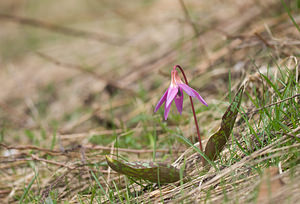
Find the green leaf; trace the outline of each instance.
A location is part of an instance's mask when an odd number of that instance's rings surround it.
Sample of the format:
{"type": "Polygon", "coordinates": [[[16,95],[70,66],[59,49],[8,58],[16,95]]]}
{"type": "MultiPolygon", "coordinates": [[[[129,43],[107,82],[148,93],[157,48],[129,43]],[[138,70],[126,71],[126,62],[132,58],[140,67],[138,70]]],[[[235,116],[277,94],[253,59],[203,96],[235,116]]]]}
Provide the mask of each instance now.
{"type": "MultiPolygon", "coordinates": [[[[227,109],[225,113],[222,118],[221,126],[219,130],[209,138],[208,142],[205,149],[205,153],[208,158],[213,161],[215,160],[217,156],[223,149],[229,138],[233,128],[239,109],[244,89],[244,86],[241,86],[238,91],[229,107],[227,109]]],[[[205,160],[204,166],[208,164],[209,163],[205,160]]]]}
{"type": "Polygon", "coordinates": [[[130,162],[120,161],[106,156],[106,159],[108,164],[112,169],[121,174],[124,174],[130,177],[133,177],[139,179],[147,180],[154,183],[172,183],[177,181],[180,180],[180,170],[168,164],[153,162],[130,162]]]}

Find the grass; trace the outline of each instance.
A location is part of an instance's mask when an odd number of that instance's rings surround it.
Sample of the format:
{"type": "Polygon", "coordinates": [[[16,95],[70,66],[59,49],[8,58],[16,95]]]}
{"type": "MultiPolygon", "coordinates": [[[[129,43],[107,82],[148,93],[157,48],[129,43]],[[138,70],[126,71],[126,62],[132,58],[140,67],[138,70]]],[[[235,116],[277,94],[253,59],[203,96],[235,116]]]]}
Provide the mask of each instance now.
{"type": "MultiPolygon", "coordinates": [[[[271,167],[276,167],[281,173],[274,176],[284,183],[271,196],[271,201],[296,202],[299,198],[299,178],[300,174],[299,131],[300,110],[298,64],[299,43],[297,20],[299,16],[282,1],[284,7],[269,2],[263,3],[248,1],[246,10],[239,4],[223,4],[220,12],[202,16],[217,6],[216,2],[185,2],[193,20],[199,28],[201,40],[194,38],[194,31],[185,20],[180,6],[167,13],[166,7],[175,6],[167,2],[157,1],[122,4],[122,10],[108,1],[103,4],[112,12],[101,17],[90,4],[80,3],[74,5],[77,19],[83,16],[77,28],[103,33],[119,31],[127,38],[132,39],[131,44],[117,47],[87,39],[70,38],[54,34],[56,39],[49,41],[32,28],[26,27],[26,33],[32,33],[32,37],[18,37],[13,43],[8,32],[15,32],[9,23],[1,41],[1,58],[5,58],[0,83],[2,90],[0,97],[0,202],[7,203],[169,203],[259,203],[264,174],[271,167]],[[176,106],[172,107],[167,122],[163,118],[163,110],[153,113],[154,106],[169,83],[169,72],[174,63],[183,66],[193,87],[198,90],[208,103],[208,108],[195,101],[195,107],[205,148],[206,140],[220,128],[221,117],[241,84],[245,84],[245,92],[240,110],[230,139],[216,161],[209,161],[211,169],[202,168],[200,155],[205,156],[198,148],[196,133],[187,96],[184,100],[184,110],[181,116],[176,113],[176,106]],[[117,155],[119,159],[130,161],[163,161],[179,168],[181,178],[188,176],[190,180],[183,179],[173,184],[155,184],[117,174],[107,166],[104,155],[117,155]],[[104,78],[95,78],[89,73],[71,69],[39,58],[33,53],[37,50],[63,62],[93,67],[93,71],[104,78]],[[123,83],[134,93],[108,86],[107,79],[123,83]],[[259,13],[246,19],[248,10],[259,13]],[[251,34],[249,30],[256,30],[260,38],[251,34]],[[266,29],[260,26],[263,19],[266,29]]],[[[53,22],[72,18],[62,8],[53,18],[53,22]]],[[[41,2],[38,6],[30,5],[37,15],[45,12],[41,2]]],[[[47,7],[53,3],[47,1],[47,7]]]]}
{"type": "MultiPolygon", "coordinates": [[[[297,149],[299,145],[297,143],[299,134],[294,136],[294,138],[289,138],[285,142],[273,145],[281,138],[296,129],[299,125],[300,114],[299,111],[294,111],[300,109],[299,105],[296,101],[296,96],[292,99],[254,112],[250,119],[244,110],[239,113],[243,116],[240,117],[241,123],[239,126],[243,126],[247,131],[242,132],[238,137],[232,135],[232,141],[234,141],[228,148],[228,152],[219,157],[219,160],[211,165],[215,167],[216,172],[223,171],[219,168],[229,168],[234,164],[238,163],[245,157],[251,157],[252,154],[269,146],[272,146],[273,151],[264,151],[262,155],[256,157],[250,162],[244,164],[251,170],[251,174],[256,174],[261,175],[266,167],[286,164],[283,170],[287,171],[296,168],[299,163],[299,153],[297,149]],[[285,164],[286,158],[294,158],[285,164]],[[260,119],[253,120],[254,115],[260,119]],[[286,152],[280,152],[283,150],[289,150],[286,152]]],[[[265,85],[265,87],[269,87],[268,91],[263,92],[263,96],[258,97],[255,89],[247,93],[248,98],[256,98],[251,102],[257,107],[261,104],[269,104],[274,101],[278,101],[286,98],[295,96],[297,88],[299,90],[299,84],[295,83],[295,74],[289,70],[285,70],[279,79],[270,79],[265,75],[260,73],[262,81],[265,85]],[[272,100],[269,100],[270,96],[272,94],[272,100]],[[261,101],[266,98],[268,101],[261,101]]],[[[227,194],[227,185],[235,182],[229,182],[221,178],[220,183],[222,190],[223,201],[227,202],[230,200],[227,194]]],[[[200,154],[199,149],[192,144],[183,136],[175,130],[171,130],[172,135],[176,135],[200,154]]],[[[241,174],[237,175],[233,172],[231,172],[231,179],[237,181],[249,178],[241,174]]],[[[255,201],[259,188],[254,188],[252,193],[249,196],[249,201],[255,201]]],[[[128,194],[129,187],[127,184],[126,199],[131,200],[143,195],[128,194]]],[[[118,196],[119,200],[110,202],[121,202],[126,198],[119,193],[120,191],[114,183],[118,196]]],[[[178,196],[184,196],[184,184],[181,180],[178,196]]],[[[208,201],[210,199],[211,189],[206,192],[205,200],[208,201]]],[[[233,184],[238,189],[239,185],[233,184]]],[[[162,196],[160,186],[160,196],[162,196]]],[[[197,171],[196,175],[201,173],[197,171]]],[[[187,171],[195,171],[190,169],[187,171]]],[[[236,201],[239,202],[238,197],[236,201]]],[[[137,187],[136,185],[132,190],[137,187]]],[[[235,191],[240,191],[236,189],[235,191]]]]}

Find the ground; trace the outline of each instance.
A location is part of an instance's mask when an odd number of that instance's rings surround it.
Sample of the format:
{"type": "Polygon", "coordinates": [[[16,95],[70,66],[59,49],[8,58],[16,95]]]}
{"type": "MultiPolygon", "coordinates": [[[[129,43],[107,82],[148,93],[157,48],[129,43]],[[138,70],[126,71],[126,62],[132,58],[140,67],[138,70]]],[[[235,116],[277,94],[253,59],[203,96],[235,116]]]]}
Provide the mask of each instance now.
{"type": "Polygon", "coordinates": [[[266,202],[299,203],[300,189],[299,130],[299,89],[300,19],[298,1],[278,1],[272,0],[258,1],[216,0],[206,1],[186,0],[98,1],[94,0],[82,1],[68,0],[58,1],[18,0],[0,2],[0,169],[0,203],[7,203],[167,203],[261,203],[266,202]],[[242,102],[235,124],[224,149],[209,169],[203,167],[198,149],[196,130],[188,98],[185,94],[182,115],[178,113],[174,104],[166,121],[163,117],[163,107],[155,114],[154,109],[159,99],[169,86],[171,70],[176,63],[182,66],[192,87],[208,102],[208,108],[195,99],[194,102],[204,147],[210,137],[219,129],[223,115],[239,88],[245,86],[242,102]],[[104,155],[117,155],[127,161],[160,161],[185,170],[185,175],[191,179],[168,184],[158,185],[143,181],[136,183],[108,167],[104,155]]]}

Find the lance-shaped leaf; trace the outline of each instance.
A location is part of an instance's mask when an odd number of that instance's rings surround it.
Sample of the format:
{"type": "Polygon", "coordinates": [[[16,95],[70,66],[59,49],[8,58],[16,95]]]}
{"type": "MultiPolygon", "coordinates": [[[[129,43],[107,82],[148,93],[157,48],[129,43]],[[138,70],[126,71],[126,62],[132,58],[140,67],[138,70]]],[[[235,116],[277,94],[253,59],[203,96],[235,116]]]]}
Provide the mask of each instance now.
{"type": "MultiPolygon", "coordinates": [[[[243,93],[244,89],[244,86],[241,86],[238,91],[229,107],[227,109],[224,115],[223,115],[220,129],[215,134],[210,137],[208,141],[205,149],[205,153],[208,158],[213,161],[215,160],[217,156],[223,149],[231,134],[238,112],[240,106],[243,93]]],[[[204,166],[208,164],[209,163],[205,160],[204,166]]]]}
{"type": "Polygon", "coordinates": [[[130,162],[120,161],[106,156],[106,159],[109,166],[114,170],[119,173],[124,174],[130,177],[133,177],[139,179],[147,180],[154,183],[172,183],[177,181],[180,180],[180,170],[170,165],[162,163],[146,162],[130,162]]]}

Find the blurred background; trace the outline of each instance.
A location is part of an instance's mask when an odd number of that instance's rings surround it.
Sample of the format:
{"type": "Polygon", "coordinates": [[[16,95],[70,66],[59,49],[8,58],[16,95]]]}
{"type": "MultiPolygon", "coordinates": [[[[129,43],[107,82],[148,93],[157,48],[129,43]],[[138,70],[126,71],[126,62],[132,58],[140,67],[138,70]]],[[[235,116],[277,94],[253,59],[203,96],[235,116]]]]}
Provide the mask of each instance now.
{"type": "MultiPolygon", "coordinates": [[[[232,87],[237,86],[245,76],[257,69],[253,65],[253,59],[257,67],[264,66],[270,61],[268,49],[277,57],[286,57],[290,54],[299,54],[297,39],[298,33],[281,4],[274,0],[260,1],[227,1],[165,0],[159,1],[149,0],[126,2],[121,1],[99,0],[76,1],[72,0],[56,1],[21,0],[19,1],[2,1],[0,9],[0,61],[1,65],[0,76],[0,121],[2,129],[2,142],[11,143],[48,145],[54,133],[58,135],[61,148],[71,145],[94,144],[108,145],[116,139],[115,134],[125,133],[120,142],[121,147],[148,148],[153,142],[146,126],[153,127],[158,123],[170,126],[179,124],[181,129],[192,139],[195,131],[187,99],[185,100],[183,118],[179,116],[174,109],[168,121],[162,123],[162,108],[158,114],[153,114],[153,108],[170,83],[170,71],[175,64],[180,64],[185,69],[191,83],[209,104],[222,103],[208,108],[196,102],[196,108],[200,117],[201,130],[206,135],[214,132],[226,105],[224,95],[228,90],[228,71],[232,74],[232,87]],[[78,136],[62,136],[67,134],[82,134],[78,136]],[[131,127],[140,130],[131,132],[131,127]]],[[[166,133],[167,140],[159,139],[160,148],[176,142],[166,133]]],[[[296,9],[296,1],[287,1],[288,5],[296,9]]]]}
{"type": "MultiPolygon", "coordinates": [[[[281,4],[276,1],[240,1],[230,0],[196,1],[148,0],[129,2],[99,0],[77,1],[72,0],[54,1],[19,0],[21,1],[2,1],[0,9],[0,61],[1,65],[0,83],[1,125],[23,134],[23,128],[33,130],[41,128],[47,132],[53,128],[65,133],[83,132],[95,128],[111,126],[135,126],[138,120],[147,116],[139,116],[144,113],[152,117],[153,107],[168,85],[170,71],[174,64],[180,64],[185,68],[193,86],[210,102],[224,92],[224,80],[228,79],[228,69],[237,70],[237,76],[246,69],[251,59],[260,54],[260,50],[267,47],[257,35],[275,41],[293,39],[296,29],[292,26],[281,4]],[[289,31],[289,36],[284,35],[289,31]]],[[[286,44],[277,46],[283,54],[286,44]]],[[[296,7],[296,2],[290,1],[289,4],[296,7]]],[[[20,133],[11,133],[12,136],[20,133]]]]}

